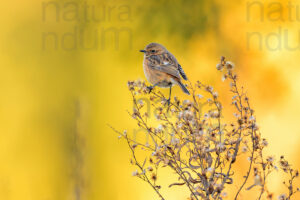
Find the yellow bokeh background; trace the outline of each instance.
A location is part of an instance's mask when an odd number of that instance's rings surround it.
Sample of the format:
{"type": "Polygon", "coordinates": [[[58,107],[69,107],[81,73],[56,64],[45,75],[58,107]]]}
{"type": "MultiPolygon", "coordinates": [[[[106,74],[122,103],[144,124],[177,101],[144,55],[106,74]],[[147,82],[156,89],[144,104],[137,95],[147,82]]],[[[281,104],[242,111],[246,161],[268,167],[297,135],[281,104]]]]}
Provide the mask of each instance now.
{"type": "MultiPolygon", "coordinates": [[[[164,0],[160,1],[125,0],[91,0],[41,1],[37,0],[21,1],[12,0],[1,2],[0,64],[0,199],[7,200],[90,200],[157,199],[156,195],[148,185],[130,175],[134,169],[129,162],[130,153],[125,143],[117,139],[117,135],[106,124],[110,124],[119,130],[135,131],[134,121],[126,114],[132,107],[130,94],[127,89],[127,80],[144,79],[142,64],[143,56],[138,50],[143,49],[149,42],[159,42],[168,48],[177,58],[192,82],[198,80],[213,85],[224,99],[225,107],[231,107],[226,84],[222,83],[220,74],[216,72],[215,66],[222,55],[235,63],[240,82],[245,88],[256,111],[256,116],[263,135],[269,142],[267,153],[278,157],[283,154],[289,159],[295,168],[300,169],[299,155],[300,129],[299,125],[300,101],[300,70],[299,63],[300,41],[299,17],[300,5],[298,1],[223,1],[219,0],[205,1],[164,0]],[[88,50],[87,46],[91,47],[95,42],[98,46],[88,50]],[[84,30],[85,34],[81,39],[80,30],[84,30]],[[85,15],[89,15],[89,20],[85,20],[85,15]],[[96,14],[97,20],[90,17],[96,14]],[[287,47],[299,47],[294,50],[287,47]],[[295,6],[291,11],[289,5],[295,6]],[[116,37],[114,31],[120,33],[116,37]]],[[[279,174],[270,177],[269,189],[277,195],[286,191],[282,188],[279,174]]],[[[163,190],[167,198],[174,200],[186,199],[187,190],[167,189],[163,190]]],[[[162,171],[158,181],[166,185],[171,178],[168,171],[162,171]]],[[[255,199],[256,195],[243,192],[239,199],[255,199]]],[[[185,98],[179,88],[175,88],[173,94],[185,98]]],[[[238,168],[238,173],[244,174],[246,170],[244,164],[238,168]]],[[[167,90],[161,89],[167,94],[167,90]]]]}

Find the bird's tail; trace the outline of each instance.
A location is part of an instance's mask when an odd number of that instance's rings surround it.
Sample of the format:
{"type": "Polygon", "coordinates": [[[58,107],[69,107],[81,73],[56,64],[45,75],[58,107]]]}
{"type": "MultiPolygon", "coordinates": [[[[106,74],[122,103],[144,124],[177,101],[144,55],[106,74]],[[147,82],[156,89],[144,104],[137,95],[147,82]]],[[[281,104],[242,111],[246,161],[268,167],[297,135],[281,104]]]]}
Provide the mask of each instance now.
{"type": "Polygon", "coordinates": [[[178,81],[178,84],[181,88],[183,92],[189,95],[190,95],[190,93],[184,85],[184,84],[181,83],[181,81],[178,81]]]}

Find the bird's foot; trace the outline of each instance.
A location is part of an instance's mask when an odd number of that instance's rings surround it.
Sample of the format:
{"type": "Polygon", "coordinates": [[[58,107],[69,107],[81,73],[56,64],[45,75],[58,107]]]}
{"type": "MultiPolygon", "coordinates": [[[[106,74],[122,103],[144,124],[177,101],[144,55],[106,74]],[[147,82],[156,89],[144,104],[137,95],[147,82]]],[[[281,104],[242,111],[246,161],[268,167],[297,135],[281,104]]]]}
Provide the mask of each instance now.
{"type": "Polygon", "coordinates": [[[148,86],[147,88],[149,92],[150,94],[151,92],[152,91],[154,87],[152,86],[148,86]]]}
{"type": "Polygon", "coordinates": [[[166,101],[168,106],[170,106],[170,98],[168,98],[167,101],[166,101]]]}

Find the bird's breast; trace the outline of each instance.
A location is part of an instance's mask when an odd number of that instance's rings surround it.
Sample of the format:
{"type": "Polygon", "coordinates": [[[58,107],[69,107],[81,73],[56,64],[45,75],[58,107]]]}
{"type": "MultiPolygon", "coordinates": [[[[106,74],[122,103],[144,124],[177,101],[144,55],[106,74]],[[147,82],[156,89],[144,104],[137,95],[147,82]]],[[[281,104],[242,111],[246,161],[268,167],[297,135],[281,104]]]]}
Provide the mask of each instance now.
{"type": "Polygon", "coordinates": [[[171,82],[167,79],[169,79],[169,75],[160,71],[153,69],[150,64],[149,61],[145,60],[144,61],[143,65],[144,73],[145,75],[147,80],[152,84],[157,84],[158,86],[163,85],[168,85],[167,82],[171,82]]]}
{"type": "Polygon", "coordinates": [[[144,60],[143,67],[145,76],[148,81],[153,84],[153,79],[152,81],[151,74],[153,73],[150,68],[146,60],[144,60]]]}

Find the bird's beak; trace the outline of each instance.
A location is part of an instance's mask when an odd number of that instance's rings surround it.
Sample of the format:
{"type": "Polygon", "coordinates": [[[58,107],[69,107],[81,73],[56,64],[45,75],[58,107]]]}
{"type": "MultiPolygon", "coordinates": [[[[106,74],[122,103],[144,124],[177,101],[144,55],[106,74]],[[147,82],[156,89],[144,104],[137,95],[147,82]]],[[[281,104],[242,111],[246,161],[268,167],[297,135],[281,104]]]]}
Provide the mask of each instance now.
{"type": "Polygon", "coordinates": [[[140,50],[140,52],[145,53],[147,51],[145,50],[140,50]]]}

